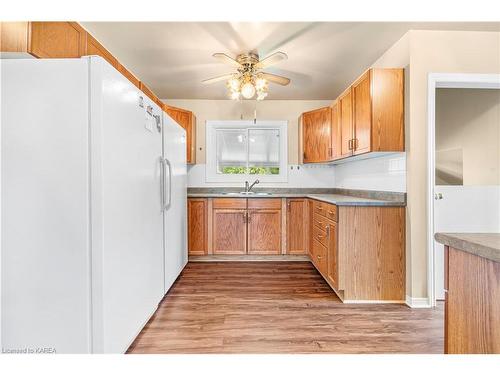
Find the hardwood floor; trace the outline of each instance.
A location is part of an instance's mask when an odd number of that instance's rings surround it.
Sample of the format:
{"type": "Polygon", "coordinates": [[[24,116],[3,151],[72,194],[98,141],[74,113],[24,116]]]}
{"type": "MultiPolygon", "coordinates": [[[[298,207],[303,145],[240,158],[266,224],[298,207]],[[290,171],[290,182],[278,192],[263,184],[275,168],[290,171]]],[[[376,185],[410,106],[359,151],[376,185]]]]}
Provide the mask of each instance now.
{"type": "Polygon", "coordinates": [[[443,353],[444,343],[443,318],[444,314],[442,302],[436,309],[411,309],[404,305],[376,304],[343,305],[323,279],[309,262],[218,262],[214,263],[189,263],[161,304],[158,310],[129,349],[127,353],[443,353]]]}

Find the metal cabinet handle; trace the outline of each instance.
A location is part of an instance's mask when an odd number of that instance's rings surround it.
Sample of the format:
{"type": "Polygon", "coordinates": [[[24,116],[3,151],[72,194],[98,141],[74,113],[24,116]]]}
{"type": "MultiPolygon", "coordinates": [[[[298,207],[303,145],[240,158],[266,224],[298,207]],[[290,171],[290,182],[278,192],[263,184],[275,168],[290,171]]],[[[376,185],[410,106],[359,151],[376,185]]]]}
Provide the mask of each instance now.
{"type": "Polygon", "coordinates": [[[247,222],[248,224],[251,220],[251,216],[250,213],[247,213],[247,222]]]}
{"type": "Polygon", "coordinates": [[[243,222],[246,223],[247,221],[247,213],[246,212],[242,214],[243,222]]]}
{"type": "Polygon", "coordinates": [[[326,232],[326,236],[329,237],[330,237],[330,225],[326,225],[325,228],[326,232]]]}
{"type": "Polygon", "coordinates": [[[320,260],[321,258],[321,256],[319,255],[317,255],[317,259],[320,260]]]}
{"type": "Polygon", "coordinates": [[[348,149],[351,150],[352,150],[352,139],[348,141],[348,149]]]}

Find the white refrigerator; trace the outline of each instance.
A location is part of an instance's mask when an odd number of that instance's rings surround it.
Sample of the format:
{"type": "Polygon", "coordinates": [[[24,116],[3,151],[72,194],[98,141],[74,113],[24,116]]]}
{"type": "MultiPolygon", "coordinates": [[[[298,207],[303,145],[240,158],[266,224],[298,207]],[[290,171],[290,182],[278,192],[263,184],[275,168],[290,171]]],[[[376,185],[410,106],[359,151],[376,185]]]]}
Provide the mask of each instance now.
{"type": "MultiPolygon", "coordinates": [[[[185,187],[185,176],[178,179],[176,173],[186,168],[172,159],[170,168],[166,165],[163,142],[177,137],[177,131],[170,137],[162,128],[163,117],[161,109],[101,57],[86,57],[79,59],[1,60],[1,345],[4,351],[36,352],[42,350],[52,350],[58,353],[120,353],[125,351],[155,311],[166,290],[165,285],[167,271],[165,265],[173,261],[167,250],[171,231],[184,243],[186,211],[179,211],[177,221],[169,221],[167,198],[173,208],[177,192],[185,187]]],[[[179,246],[175,259],[181,259],[187,251],[179,246]]]]}

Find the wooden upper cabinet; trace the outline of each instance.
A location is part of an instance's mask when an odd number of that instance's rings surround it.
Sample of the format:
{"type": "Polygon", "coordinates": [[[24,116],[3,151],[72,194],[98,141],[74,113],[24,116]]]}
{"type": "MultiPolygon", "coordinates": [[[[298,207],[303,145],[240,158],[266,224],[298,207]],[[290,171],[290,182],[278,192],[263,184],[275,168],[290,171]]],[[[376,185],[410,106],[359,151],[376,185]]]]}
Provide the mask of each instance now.
{"type": "Polygon", "coordinates": [[[352,155],[353,124],[352,117],[352,92],[350,87],[338,98],[338,108],[340,136],[340,141],[341,145],[340,154],[341,157],[347,157],[352,155]]]}
{"type": "Polygon", "coordinates": [[[327,107],[303,113],[301,119],[303,151],[303,162],[306,163],[325,162],[331,159],[331,107],[327,107]]]}
{"type": "Polygon", "coordinates": [[[39,58],[77,58],[85,55],[87,34],[85,30],[76,22],[28,22],[29,29],[28,34],[29,38],[27,41],[27,52],[39,58]]]}
{"type": "Polygon", "coordinates": [[[0,42],[1,52],[5,52],[28,53],[38,58],[77,58],[85,55],[86,45],[86,31],[76,22],[27,22],[0,22],[0,42]]]}
{"type": "Polygon", "coordinates": [[[353,119],[354,139],[352,145],[354,155],[371,151],[371,129],[372,125],[371,120],[371,116],[370,69],[358,79],[352,86],[353,112],[353,119]]]}
{"type": "Polygon", "coordinates": [[[405,150],[404,126],[404,69],[372,69],[370,74],[371,84],[372,125],[371,132],[372,136],[371,147],[371,151],[390,151],[401,152],[405,150]]]}
{"type": "Polygon", "coordinates": [[[287,211],[286,215],[287,231],[287,254],[297,255],[298,254],[307,254],[308,246],[308,233],[307,229],[308,221],[308,212],[307,199],[299,198],[289,198],[286,203],[287,211]]]}
{"type": "Polygon", "coordinates": [[[341,135],[340,123],[339,112],[339,106],[336,100],[331,107],[331,152],[330,159],[333,160],[339,159],[341,156],[341,148],[342,144],[341,135]]]}
{"type": "Polygon", "coordinates": [[[207,222],[208,216],[208,200],[205,198],[188,198],[188,251],[189,255],[206,255],[208,250],[208,226],[207,222]]]}
{"type": "Polygon", "coordinates": [[[190,164],[195,164],[196,160],[196,118],[192,112],[187,110],[166,105],[165,106],[165,111],[169,116],[186,130],[186,141],[187,163],[190,164]]]}
{"type": "Polygon", "coordinates": [[[30,22],[0,22],[0,52],[28,53],[29,30],[30,26],[30,22]]]}
{"type": "Polygon", "coordinates": [[[404,151],[404,69],[370,69],[361,76],[352,86],[353,98],[353,151],[354,155],[362,154],[368,152],[381,152],[404,151]]]}

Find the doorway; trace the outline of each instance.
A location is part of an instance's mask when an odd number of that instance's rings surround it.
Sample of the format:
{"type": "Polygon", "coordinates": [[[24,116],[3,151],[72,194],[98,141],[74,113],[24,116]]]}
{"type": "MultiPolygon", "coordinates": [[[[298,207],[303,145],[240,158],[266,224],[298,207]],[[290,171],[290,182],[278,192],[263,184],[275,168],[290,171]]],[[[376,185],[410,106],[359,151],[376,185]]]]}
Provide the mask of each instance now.
{"type": "Polygon", "coordinates": [[[429,304],[434,307],[437,300],[444,300],[444,246],[434,241],[434,233],[439,232],[500,232],[500,75],[456,74],[430,74],[429,79],[429,101],[428,188],[428,286],[429,304]]]}

